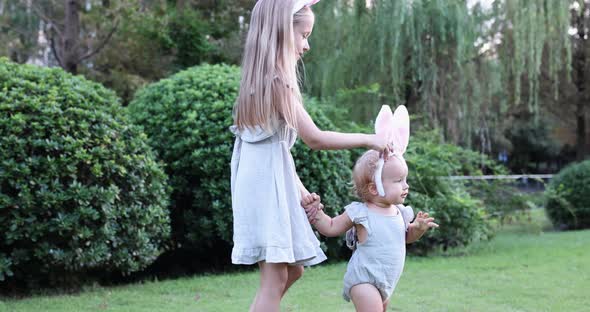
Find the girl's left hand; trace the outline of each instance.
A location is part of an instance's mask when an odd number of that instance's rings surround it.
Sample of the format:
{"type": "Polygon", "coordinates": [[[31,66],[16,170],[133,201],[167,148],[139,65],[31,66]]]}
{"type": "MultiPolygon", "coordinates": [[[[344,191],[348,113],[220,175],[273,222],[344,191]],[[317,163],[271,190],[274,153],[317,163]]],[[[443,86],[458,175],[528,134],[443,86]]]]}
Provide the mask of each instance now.
{"type": "Polygon", "coordinates": [[[438,224],[433,222],[434,218],[433,217],[429,217],[429,214],[421,211],[419,211],[413,223],[415,223],[418,230],[425,231],[431,228],[438,228],[439,226],[438,224]]]}

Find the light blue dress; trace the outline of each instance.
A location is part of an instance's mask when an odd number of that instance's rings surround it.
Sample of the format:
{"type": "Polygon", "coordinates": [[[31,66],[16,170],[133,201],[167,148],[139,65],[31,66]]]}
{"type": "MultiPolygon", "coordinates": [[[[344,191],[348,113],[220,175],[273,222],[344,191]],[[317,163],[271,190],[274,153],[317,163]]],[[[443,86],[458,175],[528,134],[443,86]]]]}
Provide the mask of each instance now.
{"type": "Polygon", "coordinates": [[[233,235],[232,264],[253,264],[263,260],[272,263],[287,263],[293,265],[314,265],[327,259],[320,247],[320,243],[314,233],[302,207],[295,166],[290,150],[297,138],[296,129],[288,128],[284,123],[271,133],[265,132],[259,127],[240,131],[234,125],[230,129],[236,136],[231,163],[231,187],[233,218],[233,235]]]}
{"type": "Polygon", "coordinates": [[[391,296],[402,273],[404,267],[406,251],[406,232],[413,217],[412,208],[408,206],[398,205],[400,212],[394,216],[387,216],[371,211],[364,203],[354,202],[345,208],[348,215],[353,223],[362,225],[367,231],[367,238],[363,243],[353,242],[353,235],[347,234],[347,244],[357,246],[348,264],[344,279],[343,297],[346,301],[350,301],[350,291],[353,286],[366,283],[374,285],[379,291],[384,302],[391,296]]]}

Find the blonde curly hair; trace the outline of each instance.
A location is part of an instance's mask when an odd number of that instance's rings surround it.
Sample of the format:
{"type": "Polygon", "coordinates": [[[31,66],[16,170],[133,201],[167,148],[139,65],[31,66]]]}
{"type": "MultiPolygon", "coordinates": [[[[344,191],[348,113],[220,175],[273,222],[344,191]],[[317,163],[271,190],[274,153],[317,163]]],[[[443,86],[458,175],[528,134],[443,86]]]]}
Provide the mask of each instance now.
{"type": "Polygon", "coordinates": [[[379,152],[372,150],[367,151],[357,160],[353,169],[353,191],[355,195],[361,200],[365,202],[369,200],[371,194],[369,190],[370,185],[375,183],[373,179],[377,165],[377,163],[380,157],[379,152]]]}

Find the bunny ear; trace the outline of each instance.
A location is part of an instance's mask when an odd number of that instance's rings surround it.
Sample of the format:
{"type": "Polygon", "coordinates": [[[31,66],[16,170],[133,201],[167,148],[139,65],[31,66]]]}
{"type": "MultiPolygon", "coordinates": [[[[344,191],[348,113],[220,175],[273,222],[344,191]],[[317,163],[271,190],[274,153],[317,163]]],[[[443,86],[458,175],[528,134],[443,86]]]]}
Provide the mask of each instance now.
{"type": "Polygon", "coordinates": [[[375,124],[375,133],[377,134],[386,133],[388,137],[388,143],[391,139],[391,126],[394,122],[393,115],[391,108],[387,105],[383,105],[376,119],[375,124]]]}
{"type": "MultiPolygon", "coordinates": [[[[409,142],[409,115],[405,106],[403,105],[398,106],[394,113],[392,113],[390,107],[386,105],[383,105],[375,121],[375,130],[376,134],[386,133],[387,138],[387,142],[391,143],[393,147],[393,153],[402,156],[406,150],[409,142]]],[[[382,182],[382,172],[384,164],[384,158],[381,156],[376,165],[376,168],[373,179],[375,183],[379,196],[385,196],[385,194],[382,182]]]]}
{"type": "MultiPolygon", "coordinates": [[[[388,105],[383,105],[375,121],[375,133],[380,134],[384,133],[387,139],[386,142],[390,143],[392,140],[392,126],[394,121],[393,116],[391,109],[388,105]]],[[[384,158],[381,156],[377,163],[377,167],[373,178],[379,195],[381,196],[385,196],[385,194],[382,182],[382,170],[384,163],[384,158]]]]}
{"type": "Polygon", "coordinates": [[[402,155],[404,154],[408,145],[409,141],[409,136],[410,132],[409,125],[410,121],[408,111],[404,105],[398,106],[393,114],[391,126],[391,136],[393,144],[394,153],[402,155]]]}
{"type": "Polygon", "coordinates": [[[304,7],[307,6],[309,7],[315,4],[321,0],[296,0],[293,8],[292,9],[292,14],[294,14],[300,10],[304,7]]]}

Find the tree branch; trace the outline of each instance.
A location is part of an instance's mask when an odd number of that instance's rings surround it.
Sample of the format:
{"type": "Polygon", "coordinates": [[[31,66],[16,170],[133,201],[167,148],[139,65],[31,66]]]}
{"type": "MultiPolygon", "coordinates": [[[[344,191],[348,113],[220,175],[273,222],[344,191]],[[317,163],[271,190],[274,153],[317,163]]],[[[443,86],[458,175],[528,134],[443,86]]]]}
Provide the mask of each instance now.
{"type": "Polygon", "coordinates": [[[488,49],[481,53],[478,53],[472,57],[462,62],[463,65],[473,62],[487,56],[492,55],[493,55],[492,51],[491,50],[493,49],[488,49]]]}
{"type": "Polygon", "coordinates": [[[110,40],[112,36],[115,32],[118,27],[119,23],[119,20],[116,20],[115,24],[111,30],[103,40],[97,45],[95,49],[93,49],[78,59],[81,61],[87,59],[91,57],[102,50],[110,40]]]}
{"type": "Polygon", "coordinates": [[[63,62],[62,62],[57,50],[55,46],[55,38],[51,36],[50,41],[51,42],[50,46],[53,53],[61,68],[62,67],[63,69],[63,62]]]}
{"type": "Polygon", "coordinates": [[[41,9],[34,5],[33,2],[29,3],[25,2],[25,0],[19,0],[21,4],[25,6],[26,7],[30,7],[40,19],[41,19],[52,26],[53,30],[54,28],[56,32],[59,37],[63,38],[63,34],[59,28],[60,27],[55,27],[61,25],[57,21],[52,19],[44,14],[41,9]]]}

